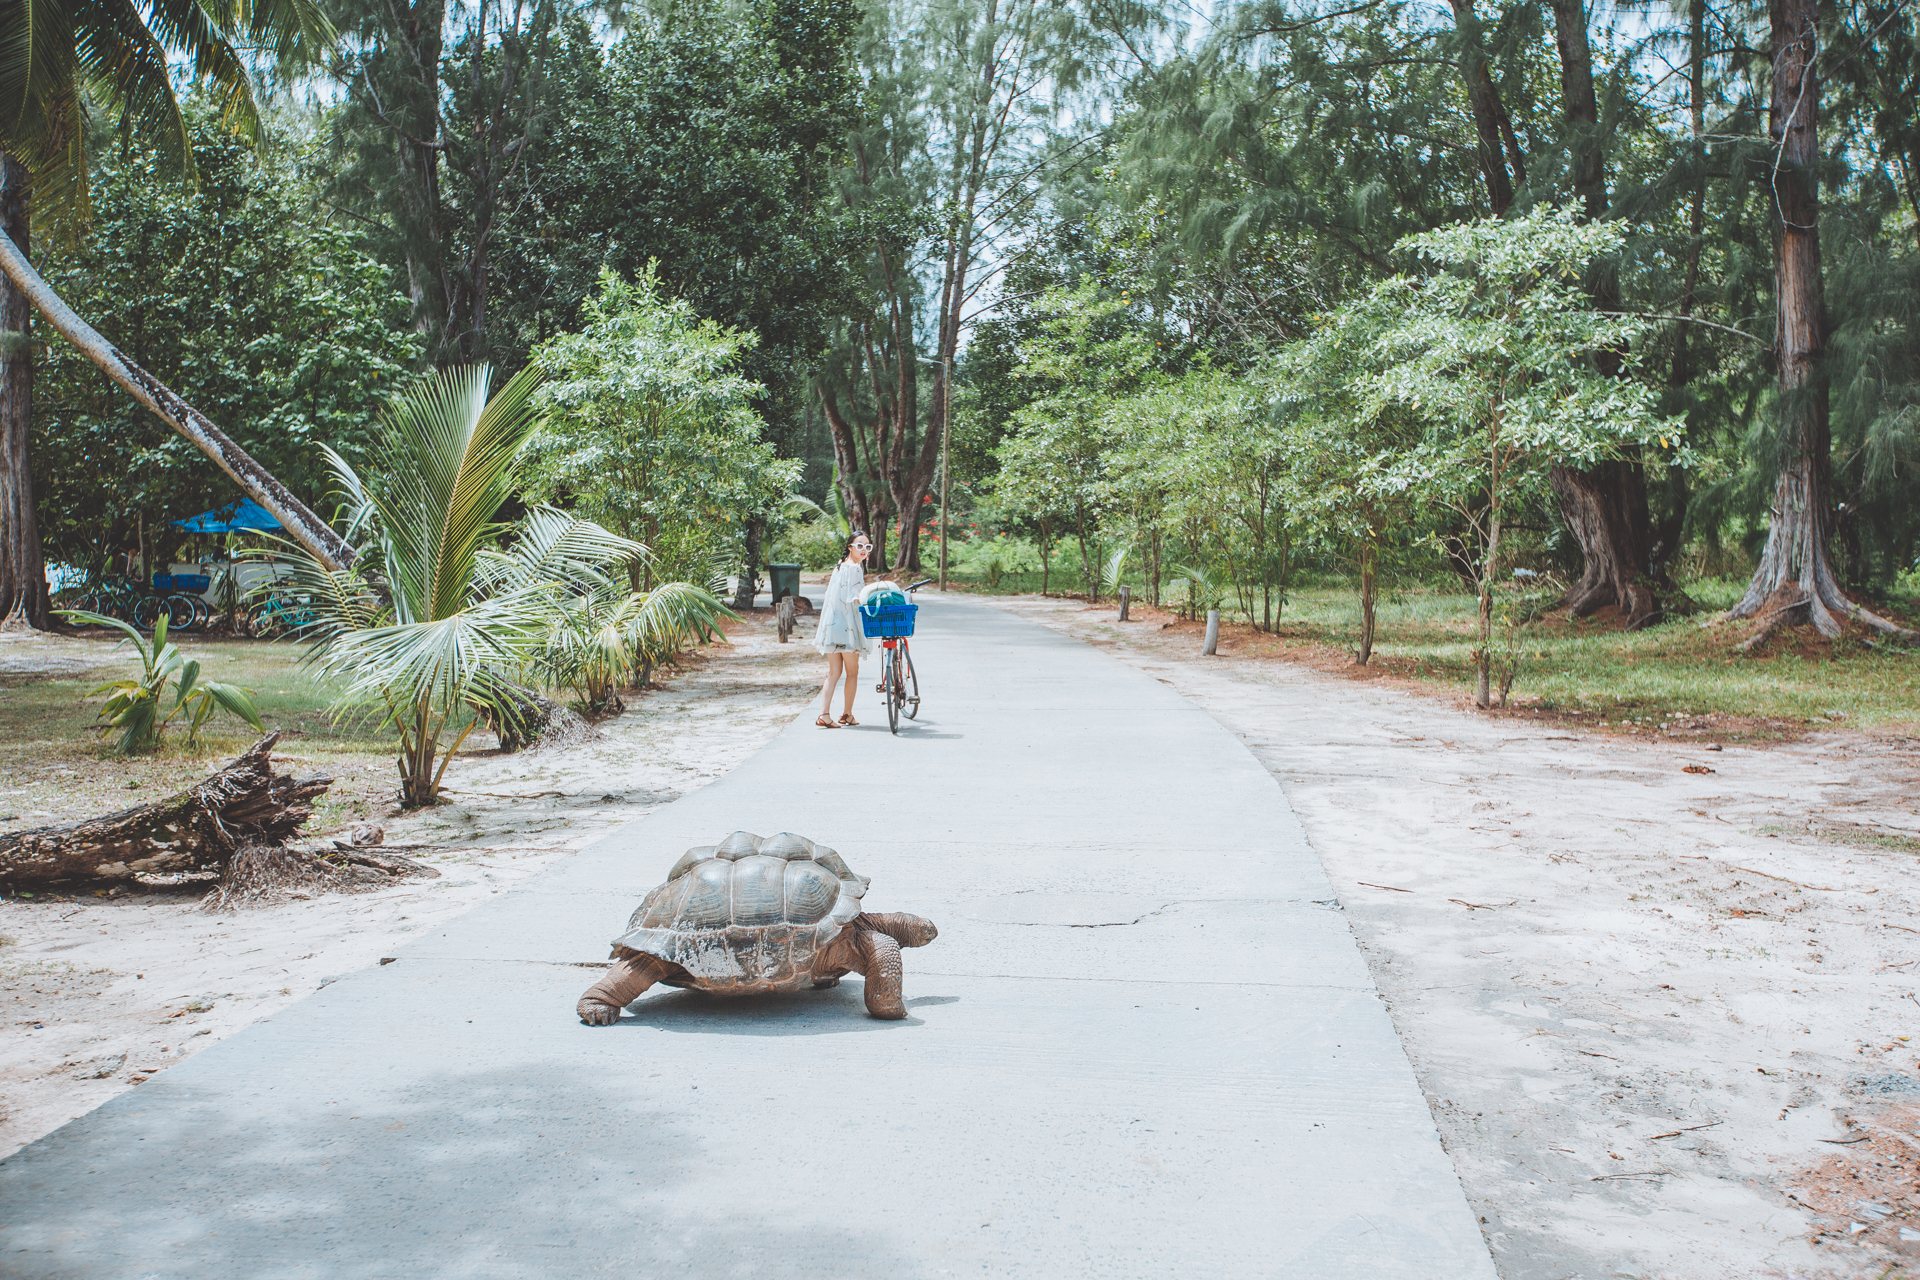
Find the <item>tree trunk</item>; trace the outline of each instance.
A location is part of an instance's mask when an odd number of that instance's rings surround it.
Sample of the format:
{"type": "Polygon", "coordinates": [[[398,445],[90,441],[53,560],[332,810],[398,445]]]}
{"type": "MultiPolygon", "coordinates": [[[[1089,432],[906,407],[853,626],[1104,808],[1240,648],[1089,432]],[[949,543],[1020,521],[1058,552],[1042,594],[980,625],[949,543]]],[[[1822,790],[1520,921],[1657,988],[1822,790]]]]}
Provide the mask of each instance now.
{"type": "Polygon", "coordinates": [[[1489,535],[1478,598],[1479,644],[1473,655],[1476,666],[1475,706],[1487,710],[1492,704],[1491,679],[1493,614],[1493,596],[1500,529],[1497,507],[1489,520],[1489,535]]]}
{"type": "Polygon", "coordinates": [[[747,521],[745,531],[746,537],[745,562],[741,571],[733,605],[735,610],[744,612],[752,609],[759,582],[758,575],[761,557],[761,548],[765,523],[763,519],[755,518],[747,521]]]}
{"type": "Polygon", "coordinates": [[[1813,167],[1818,157],[1817,7],[1813,0],[1771,0],[1773,72],[1769,133],[1777,149],[1772,184],[1776,261],[1776,357],[1780,398],[1780,466],[1765,549],[1744,597],[1730,610],[1730,617],[1761,617],[1763,626],[1747,643],[1757,643],[1777,626],[1808,618],[1824,636],[1838,636],[1847,615],[1889,633],[1904,630],[1851,602],[1840,592],[1827,553],[1831,529],[1829,393],[1822,364],[1827,337],[1817,225],[1818,205],[1813,167]]]}
{"type": "Polygon", "coordinates": [[[1637,464],[1613,460],[1586,472],[1556,465],[1548,476],[1559,500],[1562,515],[1583,552],[1584,570],[1579,582],[1567,593],[1566,603],[1575,616],[1588,616],[1607,606],[1617,606],[1629,627],[1641,627],[1658,618],[1660,603],[1646,581],[1653,544],[1644,481],[1637,464]]]}
{"type": "Polygon", "coordinates": [[[1514,202],[1514,183],[1525,176],[1516,147],[1506,147],[1512,129],[1492,76],[1491,67],[1485,54],[1479,25],[1471,0],[1451,0],[1461,47],[1461,64],[1466,81],[1467,95],[1479,142],[1478,153],[1491,211],[1497,217],[1503,216],[1514,202]]]}
{"type": "MultiPolygon", "coordinates": [[[[34,360],[30,337],[31,303],[6,275],[0,275],[0,623],[19,615],[31,627],[45,631],[49,624],[49,601],[34,498],[29,450],[34,360]]],[[[0,153],[0,236],[8,237],[24,259],[30,251],[29,170],[11,155],[0,153]]]]}
{"type": "MultiPolygon", "coordinates": [[[[1583,575],[1566,599],[1575,615],[1584,617],[1612,605],[1629,628],[1639,628],[1660,619],[1659,597],[1646,585],[1652,566],[1653,536],[1643,470],[1636,462],[1616,460],[1586,471],[1555,465],[1548,477],[1558,497],[1563,521],[1582,550],[1583,575]]],[[[1606,218],[1610,205],[1592,64],[1585,0],[1552,0],[1562,93],[1564,125],[1572,183],[1588,219],[1606,218]]],[[[1612,266],[1602,265],[1586,283],[1597,311],[1619,311],[1620,301],[1612,266]]],[[[1618,353],[1607,352],[1598,359],[1603,372],[1618,374],[1621,364],[1618,353]]]]}
{"type": "Polygon", "coordinates": [[[1042,597],[1049,595],[1051,548],[1051,528],[1050,521],[1042,520],[1040,523],[1042,571],[1042,597]]]}
{"type": "Polygon", "coordinates": [[[286,531],[322,563],[335,570],[349,568],[355,557],[351,547],[269,473],[199,412],[141,367],[121,353],[75,314],[47,285],[9,236],[0,235],[0,271],[63,336],[114,380],[209,457],[238,484],[246,494],[275,517],[286,531]]]}
{"type": "Polygon", "coordinates": [[[1370,531],[1363,539],[1360,551],[1360,570],[1361,574],[1360,597],[1362,625],[1356,663],[1365,666],[1370,660],[1376,633],[1376,582],[1378,551],[1378,536],[1370,531]]]}
{"type": "Polygon", "coordinates": [[[1608,212],[1609,198],[1605,183],[1605,149],[1601,144],[1585,0],[1550,0],[1554,17],[1556,43],[1560,59],[1564,117],[1571,162],[1570,168],[1575,194],[1581,198],[1587,218],[1600,219],[1608,212]]]}
{"type": "Polygon", "coordinates": [[[332,778],[318,775],[298,779],[273,773],[269,752],[280,736],[276,732],[261,739],[231,764],[196,785],[163,800],[76,823],[24,831],[0,838],[0,886],[12,891],[73,882],[105,883],[133,881],[139,874],[180,873],[221,867],[243,844],[283,844],[310,818],[314,801],[330,787],[332,778]]]}

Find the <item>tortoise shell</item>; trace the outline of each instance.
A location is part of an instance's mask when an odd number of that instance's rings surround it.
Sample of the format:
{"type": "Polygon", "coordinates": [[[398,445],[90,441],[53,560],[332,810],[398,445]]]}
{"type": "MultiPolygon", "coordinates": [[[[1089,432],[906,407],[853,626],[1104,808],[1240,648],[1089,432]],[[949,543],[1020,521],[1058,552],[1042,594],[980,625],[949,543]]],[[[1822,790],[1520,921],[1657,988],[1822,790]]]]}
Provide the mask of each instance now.
{"type": "Polygon", "coordinates": [[[703,990],[743,993],[798,989],[812,982],[814,959],[857,915],[869,881],[854,874],[835,851],[787,832],[764,839],[739,830],[718,845],[690,848],[671,868],[666,882],[649,892],[614,945],[651,954],[685,969],[691,985],[703,990]]]}

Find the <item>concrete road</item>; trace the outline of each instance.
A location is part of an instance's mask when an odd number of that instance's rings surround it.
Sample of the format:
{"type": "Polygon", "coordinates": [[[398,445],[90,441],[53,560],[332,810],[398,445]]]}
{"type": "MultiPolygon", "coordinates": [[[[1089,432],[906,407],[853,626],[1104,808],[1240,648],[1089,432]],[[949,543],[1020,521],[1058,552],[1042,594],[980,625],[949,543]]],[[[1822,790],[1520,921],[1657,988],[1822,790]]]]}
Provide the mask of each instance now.
{"type": "Polygon", "coordinates": [[[859,730],[818,730],[804,714],[746,765],[399,952],[396,962],[350,975],[0,1162],[0,1275],[146,1278],[463,1276],[932,1277],[1493,1277],[1493,1267],[1413,1076],[1317,858],[1271,778],[1219,724],[1157,682],[1082,645],[974,602],[929,598],[915,642],[926,701],[917,723],[891,737],[866,669],[859,730]],[[933,917],[941,938],[906,955],[908,1020],[881,1024],[863,1016],[858,979],[806,996],[729,1001],[656,987],[611,1028],[582,1027],[571,1010],[631,910],[683,850],[735,831],[794,831],[836,848],[874,884],[864,905],[933,917]]]}

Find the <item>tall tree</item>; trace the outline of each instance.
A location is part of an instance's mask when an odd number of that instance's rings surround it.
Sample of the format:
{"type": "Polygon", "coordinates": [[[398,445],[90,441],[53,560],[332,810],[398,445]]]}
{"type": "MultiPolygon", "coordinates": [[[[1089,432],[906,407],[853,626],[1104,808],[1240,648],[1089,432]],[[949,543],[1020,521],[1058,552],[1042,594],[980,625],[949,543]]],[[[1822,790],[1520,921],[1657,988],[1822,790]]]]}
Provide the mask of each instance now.
{"type": "MultiPolygon", "coordinates": [[[[34,364],[30,332],[31,304],[9,279],[0,275],[0,621],[17,614],[36,629],[47,627],[49,605],[41,539],[37,522],[29,450],[34,364]]],[[[0,234],[9,238],[24,258],[30,253],[30,176],[26,166],[12,155],[0,152],[0,234]]]]}
{"type": "Polygon", "coordinates": [[[334,192],[341,204],[368,219],[385,254],[402,268],[417,330],[426,339],[430,362],[439,365],[491,358],[496,348],[490,330],[496,244],[521,189],[515,182],[551,112],[548,71],[563,23],[598,7],[569,0],[484,0],[450,9],[446,0],[326,0],[348,41],[332,72],[346,89],[347,105],[334,119],[341,165],[334,192]]]}
{"type": "Polygon", "coordinates": [[[1774,355],[1778,379],[1778,469],[1765,548],[1748,587],[1731,616],[1762,618],[1761,637],[1792,615],[1805,615],[1823,635],[1838,636],[1847,617],[1887,632],[1903,629],[1846,598],[1834,576],[1829,547],[1833,518],[1829,382],[1823,363],[1830,335],[1823,288],[1816,167],[1819,160],[1818,14],[1816,0],[1772,0],[1769,8],[1772,65],[1769,134],[1775,152],[1769,180],[1774,212],[1776,315],[1774,355]]]}
{"type": "MultiPolygon", "coordinates": [[[[1630,628],[1648,624],[1660,616],[1660,603],[1649,581],[1654,539],[1643,470],[1634,458],[1620,456],[1588,469],[1556,464],[1549,473],[1563,520],[1580,547],[1583,564],[1581,577],[1567,594],[1566,603],[1575,616],[1586,616],[1613,606],[1630,628]]],[[[1586,0],[1550,0],[1559,62],[1563,125],[1562,149],[1572,191],[1587,219],[1605,219],[1611,210],[1607,179],[1608,137],[1603,125],[1596,88],[1586,0]]],[[[1602,262],[1589,269],[1588,289],[1597,310],[1617,313],[1621,305],[1615,264],[1602,262]]],[[[1594,357],[1604,372],[1617,375],[1622,368],[1617,353],[1602,351],[1594,357]]]]}
{"type": "Polygon", "coordinates": [[[881,561],[887,562],[886,521],[897,520],[900,534],[889,561],[895,568],[918,565],[920,514],[933,484],[946,427],[947,377],[982,296],[998,273],[998,247],[1035,199],[1058,142],[1055,122],[1076,100],[1088,70],[1112,38],[1074,8],[1033,0],[893,0],[872,6],[862,38],[861,62],[870,104],[869,120],[855,136],[845,199],[875,225],[867,257],[867,295],[848,320],[819,384],[847,510],[872,532],[881,561]],[[932,393],[922,396],[922,372],[931,373],[932,393]]]}

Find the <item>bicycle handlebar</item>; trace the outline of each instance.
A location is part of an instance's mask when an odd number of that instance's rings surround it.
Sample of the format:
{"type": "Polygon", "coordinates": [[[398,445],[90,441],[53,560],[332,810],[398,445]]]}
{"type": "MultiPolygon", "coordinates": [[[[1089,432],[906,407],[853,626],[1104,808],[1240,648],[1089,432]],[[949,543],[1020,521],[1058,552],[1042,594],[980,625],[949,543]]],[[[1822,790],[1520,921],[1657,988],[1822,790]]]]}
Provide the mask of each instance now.
{"type": "Polygon", "coordinates": [[[936,579],[930,578],[911,584],[905,588],[906,593],[910,594],[920,589],[933,583],[936,579]]]}

